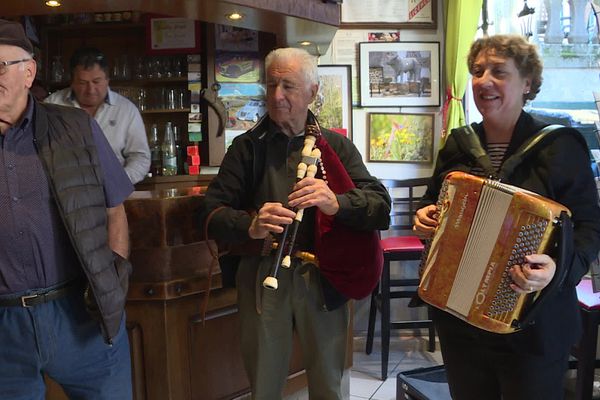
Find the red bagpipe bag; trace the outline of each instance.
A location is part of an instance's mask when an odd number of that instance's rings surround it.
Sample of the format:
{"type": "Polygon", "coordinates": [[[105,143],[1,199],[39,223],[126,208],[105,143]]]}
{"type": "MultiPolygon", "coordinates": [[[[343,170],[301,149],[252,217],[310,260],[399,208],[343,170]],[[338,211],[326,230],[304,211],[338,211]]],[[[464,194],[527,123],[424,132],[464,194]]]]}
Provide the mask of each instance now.
{"type": "MultiPolygon", "coordinates": [[[[374,230],[364,231],[353,229],[336,220],[335,216],[326,215],[317,209],[315,219],[315,251],[321,272],[334,288],[346,297],[354,299],[361,299],[369,295],[378,283],[381,275],[383,263],[383,255],[378,232],[374,230]]],[[[342,194],[356,187],[347,172],[340,160],[323,136],[319,136],[316,142],[316,146],[321,152],[321,161],[326,171],[328,187],[336,194],[342,194]]]]}

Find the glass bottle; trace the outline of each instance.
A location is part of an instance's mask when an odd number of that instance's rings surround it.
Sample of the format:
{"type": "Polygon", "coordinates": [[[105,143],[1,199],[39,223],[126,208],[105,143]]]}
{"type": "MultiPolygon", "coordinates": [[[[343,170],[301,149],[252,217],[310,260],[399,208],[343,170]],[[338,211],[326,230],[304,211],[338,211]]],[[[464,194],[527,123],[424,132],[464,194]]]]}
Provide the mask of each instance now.
{"type": "Polygon", "coordinates": [[[173,128],[175,144],[177,161],[177,175],[184,175],[185,173],[184,166],[184,162],[185,158],[183,152],[183,147],[181,144],[181,139],[180,130],[178,126],[174,124],[173,128]]]}
{"type": "Polygon", "coordinates": [[[162,171],[164,176],[169,176],[177,174],[177,158],[175,142],[174,134],[172,124],[170,121],[166,123],[164,138],[162,148],[162,171]]]}
{"type": "Polygon", "coordinates": [[[146,89],[142,88],[140,88],[137,92],[137,102],[138,108],[140,112],[148,110],[147,109],[147,105],[146,100],[147,96],[146,89]]]}
{"type": "Polygon", "coordinates": [[[162,161],[161,148],[158,137],[158,129],[157,124],[153,123],[151,126],[150,144],[151,162],[150,172],[152,176],[158,176],[162,175],[162,161]]]}
{"type": "Polygon", "coordinates": [[[183,70],[181,57],[175,57],[172,62],[172,66],[173,76],[176,77],[182,77],[183,75],[183,70]]]}
{"type": "Polygon", "coordinates": [[[120,56],[121,62],[120,79],[127,80],[131,79],[131,70],[129,62],[128,54],[124,54],[120,56]]]}
{"type": "Polygon", "coordinates": [[[114,57],[111,73],[111,78],[117,80],[121,79],[121,68],[120,61],[118,57],[114,57]]]}

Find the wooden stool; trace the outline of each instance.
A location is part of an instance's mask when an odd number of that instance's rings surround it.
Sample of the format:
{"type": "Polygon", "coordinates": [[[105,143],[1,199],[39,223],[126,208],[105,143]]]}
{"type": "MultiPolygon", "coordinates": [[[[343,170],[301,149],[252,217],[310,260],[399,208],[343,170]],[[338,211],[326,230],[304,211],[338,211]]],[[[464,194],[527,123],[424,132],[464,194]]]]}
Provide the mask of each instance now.
{"type": "Polygon", "coordinates": [[[382,275],[379,283],[371,295],[366,346],[366,353],[371,354],[373,347],[377,309],[381,314],[381,362],[382,380],[387,379],[388,369],[390,334],[391,329],[416,329],[427,328],[429,333],[429,351],[435,351],[435,330],[428,307],[428,319],[422,320],[391,321],[391,299],[411,299],[416,296],[419,279],[417,274],[411,278],[391,279],[391,262],[399,262],[400,270],[404,267],[402,262],[411,261],[419,261],[422,256],[424,245],[412,232],[413,219],[421,197],[427,186],[430,178],[414,178],[405,180],[384,179],[380,180],[388,191],[392,200],[392,205],[390,215],[390,224],[387,237],[381,240],[384,258],[382,275]]]}
{"type": "Polygon", "coordinates": [[[366,347],[366,353],[371,355],[375,331],[375,323],[377,310],[381,311],[381,362],[382,380],[387,379],[389,354],[390,334],[392,329],[414,329],[427,328],[429,335],[429,345],[428,350],[431,352],[435,351],[435,329],[431,317],[430,309],[428,307],[428,319],[422,320],[391,321],[391,299],[399,298],[410,299],[417,295],[418,278],[391,279],[390,265],[391,261],[399,261],[420,260],[424,245],[416,236],[397,236],[381,240],[384,257],[384,264],[381,279],[371,296],[366,347]]]}
{"type": "Polygon", "coordinates": [[[593,292],[591,279],[584,277],[577,287],[577,293],[582,315],[583,327],[583,334],[580,342],[574,349],[573,354],[577,359],[576,393],[575,398],[579,400],[592,400],[594,377],[594,371],[600,364],[596,359],[598,332],[598,326],[600,323],[600,293],[593,292]]]}

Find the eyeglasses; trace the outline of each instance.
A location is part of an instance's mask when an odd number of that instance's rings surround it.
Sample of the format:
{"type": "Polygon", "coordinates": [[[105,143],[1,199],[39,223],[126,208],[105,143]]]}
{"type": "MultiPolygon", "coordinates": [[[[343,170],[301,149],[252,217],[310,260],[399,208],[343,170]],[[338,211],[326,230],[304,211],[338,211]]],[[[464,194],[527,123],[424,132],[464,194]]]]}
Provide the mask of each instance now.
{"type": "Polygon", "coordinates": [[[30,61],[32,59],[30,58],[28,59],[22,59],[10,61],[1,61],[0,64],[0,75],[1,75],[5,74],[8,69],[9,66],[24,62],[30,61]]]}

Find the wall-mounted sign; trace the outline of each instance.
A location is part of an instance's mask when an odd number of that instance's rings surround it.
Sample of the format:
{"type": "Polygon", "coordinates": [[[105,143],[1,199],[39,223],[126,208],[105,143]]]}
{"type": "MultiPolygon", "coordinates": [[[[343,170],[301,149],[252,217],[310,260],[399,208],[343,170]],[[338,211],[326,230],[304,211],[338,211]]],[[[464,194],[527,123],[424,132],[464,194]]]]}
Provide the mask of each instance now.
{"type": "Polygon", "coordinates": [[[165,54],[188,53],[194,53],[200,51],[200,30],[198,21],[182,18],[170,18],[154,17],[150,16],[147,21],[148,54],[165,54]]]}

